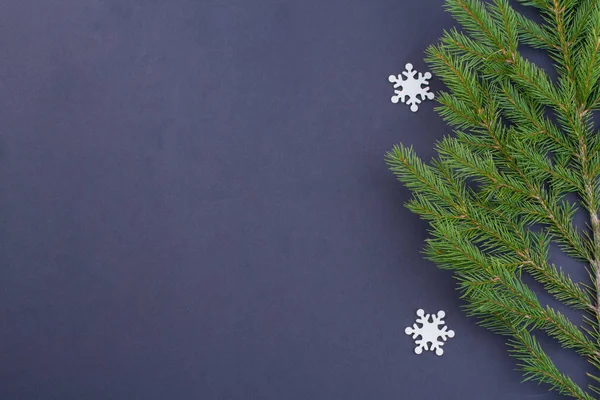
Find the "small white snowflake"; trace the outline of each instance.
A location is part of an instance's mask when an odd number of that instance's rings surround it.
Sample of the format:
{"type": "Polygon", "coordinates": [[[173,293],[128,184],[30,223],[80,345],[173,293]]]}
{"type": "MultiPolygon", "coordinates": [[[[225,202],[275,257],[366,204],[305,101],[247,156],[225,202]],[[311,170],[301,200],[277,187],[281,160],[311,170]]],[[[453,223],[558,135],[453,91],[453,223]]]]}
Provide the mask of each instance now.
{"type": "Polygon", "coordinates": [[[431,73],[427,72],[424,74],[419,72],[416,79],[417,71],[413,69],[413,65],[407,62],[405,71],[398,75],[390,75],[388,79],[390,83],[393,83],[396,95],[392,96],[390,100],[394,103],[398,103],[400,101],[409,105],[412,112],[416,112],[418,109],[418,104],[427,99],[431,100],[434,98],[434,94],[429,91],[428,80],[432,77],[431,73]],[[405,79],[401,78],[403,74],[407,78],[405,79]]]}
{"type": "Polygon", "coordinates": [[[405,329],[405,333],[412,336],[415,341],[416,346],[414,350],[416,354],[421,354],[423,350],[436,351],[434,352],[439,356],[443,355],[443,351],[442,347],[447,338],[452,338],[456,333],[452,330],[447,330],[448,328],[443,320],[445,316],[445,312],[440,310],[436,315],[425,314],[424,310],[420,309],[417,312],[418,317],[412,327],[408,327],[405,329]],[[422,326],[420,327],[417,325],[419,322],[422,326]],[[443,324],[442,328],[438,327],[443,324]],[[416,338],[420,336],[420,340],[416,338]],[[431,346],[427,345],[431,342],[431,346]]]}

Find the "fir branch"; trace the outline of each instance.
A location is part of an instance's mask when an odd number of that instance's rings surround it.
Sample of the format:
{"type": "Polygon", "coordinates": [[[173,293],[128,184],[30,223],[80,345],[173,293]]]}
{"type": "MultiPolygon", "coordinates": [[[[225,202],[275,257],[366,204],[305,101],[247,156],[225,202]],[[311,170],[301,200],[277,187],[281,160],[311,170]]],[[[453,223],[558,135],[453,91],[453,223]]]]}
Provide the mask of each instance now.
{"type": "MultiPolygon", "coordinates": [[[[477,316],[482,324],[496,332],[508,336],[512,354],[519,360],[526,378],[549,384],[552,389],[574,398],[588,400],[593,398],[556,367],[536,341],[535,331],[544,331],[562,346],[576,351],[600,370],[600,138],[593,126],[591,112],[600,106],[600,7],[596,0],[522,0],[523,4],[538,8],[543,23],[535,23],[514,10],[507,0],[446,0],[446,8],[463,27],[463,32],[453,29],[444,33],[439,45],[430,47],[426,55],[432,69],[448,87],[449,92],[440,94],[438,111],[445,121],[456,128],[455,137],[446,137],[436,145],[438,156],[430,165],[423,163],[409,147],[398,145],[385,156],[388,166],[414,194],[407,207],[431,223],[431,236],[425,250],[428,257],[441,267],[454,271],[469,314],[477,316]],[[549,262],[549,246],[555,242],[568,255],[588,263],[591,284],[576,283],[560,268],[549,262]],[[585,325],[578,327],[558,311],[540,304],[535,293],[521,279],[522,272],[530,274],[558,301],[583,313],[585,325]],[[546,50],[558,71],[558,83],[553,83],[546,72],[519,53],[519,43],[546,50]],[[579,206],[590,214],[589,232],[575,226],[573,220],[579,206]],[[565,200],[568,194],[577,194],[581,200],[577,204],[565,200]],[[545,116],[549,108],[555,113],[556,123],[545,116]]],[[[600,381],[593,373],[590,378],[600,381]]]]}
{"type": "Polygon", "coordinates": [[[513,333],[513,340],[508,341],[512,348],[510,353],[522,362],[520,365],[525,373],[525,381],[534,379],[542,383],[546,383],[550,385],[551,389],[555,390],[562,394],[581,400],[591,400],[595,399],[585,392],[567,376],[559,371],[548,356],[543,350],[535,338],[525,329],[518,330],[507,324],[513,333]]]}

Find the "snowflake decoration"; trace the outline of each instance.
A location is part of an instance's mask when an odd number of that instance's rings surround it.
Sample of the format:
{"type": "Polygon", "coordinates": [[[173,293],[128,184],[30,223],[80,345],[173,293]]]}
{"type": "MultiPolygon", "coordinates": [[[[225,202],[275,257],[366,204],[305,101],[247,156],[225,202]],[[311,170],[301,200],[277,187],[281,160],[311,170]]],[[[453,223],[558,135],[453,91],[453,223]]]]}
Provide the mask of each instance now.
{"type": "Polygon", "coordinates": [[[420,309],[417,312],[418,317],[412,327],[408,327],[405,329],[405,333],[412,336],[415,341],[416,346],[414,350],[416,354],[421,354],[425,350],[434,351],[440,357],[443,353],[442,347],[447,338],[453,338],[456,333],[452,330],[447,330],[448,328],[443,320],[445,316],[445,312],[440,310],[436,315],[425,314],[424,310],[420,309]],[[421,328],[416,324],[422,324],[421,328]],[[421,339],[417,339],[420,335],[421,339]],[[432,346],[428,346],[430,342],[432,346]],[[439,328],[441,324],[443,327],[439,328]]]}
{"type": "Polygon", "coordinates": [[[396,104],[400,101],[409,105],[412,112],[416,112],[418,109],[418,104],[427,99],[431,100],[434,98],[434,94],[429,91],[428,80],[432,77],[431,73],[427,72],[424,74],[413,70],[413,65],[407,62],[405,71],[398,75],[389,75],[389,82],[394,84],[394,89],[395,95],[391,97],[391,101],[396,104]],[[401,78],[403,74],[406,79],[401,78]],[[418,76],[416,79],[415,76],[418,72],[418,76]]]}

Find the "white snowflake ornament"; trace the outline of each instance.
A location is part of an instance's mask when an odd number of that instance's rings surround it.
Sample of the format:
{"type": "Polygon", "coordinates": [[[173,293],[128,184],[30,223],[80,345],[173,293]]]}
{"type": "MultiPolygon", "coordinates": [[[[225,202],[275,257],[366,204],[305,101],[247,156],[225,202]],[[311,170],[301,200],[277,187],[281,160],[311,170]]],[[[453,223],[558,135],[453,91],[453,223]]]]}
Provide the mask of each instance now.
{"type": "Polygon", "coordinates": [[[413,70],[413,66],[410,62],[405,65],[406,70],[398,75],[389,75],[389,82],[394,84],[394,89],[395,95],[391,97],[391,101],[396,104],[400,101],[409,105],[412,112],[418,111],[418,104],[425,100],[434,98],[434,94],[429,91],[428,80],[432,77],[431,73],[427,72],[424,74],[413,70]],[[406,79],[401,78],[403,74],[406,79]],[[418,78],[414,76],[418,74],[418,78]]]}
{"type": "Polygon", "coordinates": [[[405,333],[412,336],[415,341],[416,346],[414,350],[416,354],[421,354],[425,350],[434,351],[440,357],[443,353],[442,345],[449,338],[453,338],[456,333],[452,330],[447,330],[448,328],[443,320],[445,316],[445,312],[440,310],[436,315],[425,314],[424,309],[419,309],[417,312],[418,317],[412,327],[408,327],[405,329],[405,333]],[[422,324],[421,328],[416,324],[422,324]],[[421,339],[417,339],[420,335],[421,339]]]}

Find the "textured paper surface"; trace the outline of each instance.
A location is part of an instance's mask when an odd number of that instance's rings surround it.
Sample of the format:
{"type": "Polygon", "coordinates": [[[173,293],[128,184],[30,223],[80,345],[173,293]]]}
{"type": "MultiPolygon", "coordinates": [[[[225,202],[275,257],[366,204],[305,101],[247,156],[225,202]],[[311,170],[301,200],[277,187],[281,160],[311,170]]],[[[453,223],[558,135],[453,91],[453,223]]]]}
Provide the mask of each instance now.
{"type": "MultiPolygon", "coordinates": [[[[426,100],[416,113],[390,102],[389,73],[399,73],[407,62],[424,72],[423,52],[453,21],[442,9],[442,1],[362,0],[220,0],[67,0],[55,1],[3,0],[0,11],[0,398],[25,400],[188,399],[217,400],[511,399],[560,398],[535,384],[522,384],[502,341],[462,315],[451,277],[424,260],[420,253],[427,226],[402,206],[409,195],[385,168],[383,154],[396,142],[412,143],[421,156],[430,157],[433,141],[450,132],[426,100]],[[444,356],[413,354],[414,342],[404,333],[418,309],[445,310],[447,323],[460,334],[446,343],[444,356]]],[[[549,344],[549,353],[581,383],[586,363],[549,344]]],[[[433,76],[431,89],[440,90],[440,82],[433,76]]]]}

